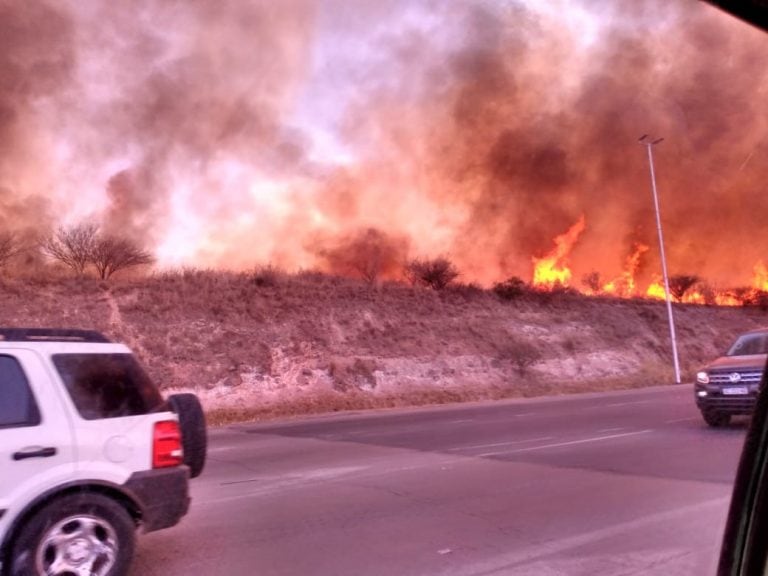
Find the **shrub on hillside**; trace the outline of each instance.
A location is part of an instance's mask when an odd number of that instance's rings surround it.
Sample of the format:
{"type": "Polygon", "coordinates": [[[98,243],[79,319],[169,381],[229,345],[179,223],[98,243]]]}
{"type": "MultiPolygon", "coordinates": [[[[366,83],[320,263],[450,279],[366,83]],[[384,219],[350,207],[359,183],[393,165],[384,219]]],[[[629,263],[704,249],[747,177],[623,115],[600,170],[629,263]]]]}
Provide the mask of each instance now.
{"type": "Polygon", "coordinates": [[[250,276],[250,281],[258,287],[274,287],[278,285],[280,271],[275,267],[271,265],[267,265],[265,266],[260,266],[254,269],[250,276]]]}
{"type": "Polygon", "coordinates": [[[500,298],[508,301],[516,299],[524,295],[528,290],[527,284],[520,278],[516,276],[513,276],[502,282],[494,284],[493,289],[494,293],[500,298]]]}
{"type": "Polygon", "coordinates": [[[516,369],[520,376],[525,376],[529,368],[541,359],[541,354],[537,347],[531,343],[520,339],[512,338],[505,342],[499,347],[498,356],[499,360],[509,361],[516,369]]]}
{"type": "Polygon", "coordinates": [[[363,390],[371,390],[376,388],[377,382],[375,374],[376,370],[380,369],[376,361],[372,359],[356,358],[352,359],[344,358],[335,358],[330,362],[329,369],[329,374],[333,381],[333,388],[340,392],[346,392],[352,389],[363,390]]]}
{"type": "Polygon", "coordinates": [[[442,290],[452,283],[459,275],[458,269],[445,256],[432,259],[413,259],[407,263],[405,269],[406,275],[412,284],[425,286],[437,290],[442,290]]]}
{"type": "Polygon", "coordinates": [[[448,293],[454,294],[462,296],[466,299],[471,299],[481,295],[486,292],[479,284],[469,282],[471,283],[455,283],[448,287],[448,293]]]}

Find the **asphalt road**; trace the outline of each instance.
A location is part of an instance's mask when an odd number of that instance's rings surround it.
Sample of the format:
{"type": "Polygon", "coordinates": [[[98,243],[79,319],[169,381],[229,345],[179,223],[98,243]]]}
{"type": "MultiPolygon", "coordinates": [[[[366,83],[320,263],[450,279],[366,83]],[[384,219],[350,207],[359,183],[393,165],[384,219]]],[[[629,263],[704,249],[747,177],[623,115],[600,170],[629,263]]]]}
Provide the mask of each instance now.
{"type": "Polygon", "coordinates": [[[176,528],[140,537],[132,575],[383,575],[560,575],[701,574],[713,573],[745,429],[744,422],[720,431],[706,428],[695,409],[690,385],[615,393],[355,414],[223,428],[212,431],[208,468],[192,485],[192,511],[176,528]]]}

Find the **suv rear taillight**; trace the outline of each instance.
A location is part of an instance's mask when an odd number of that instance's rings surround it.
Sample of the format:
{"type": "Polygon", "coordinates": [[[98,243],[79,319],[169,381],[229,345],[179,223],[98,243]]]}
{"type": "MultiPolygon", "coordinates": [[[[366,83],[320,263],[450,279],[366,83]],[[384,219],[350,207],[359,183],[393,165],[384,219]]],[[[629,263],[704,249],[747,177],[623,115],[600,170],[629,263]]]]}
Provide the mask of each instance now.
{"type": "Polygon", "coordinates": [[[153,437],[153,449],[152,464],[153,468],[161,468],[177,466],[183,463],[183,453],[181,439],[181,434],[178,422],[173,420],[156,422],[154,426],[153,437]]]}

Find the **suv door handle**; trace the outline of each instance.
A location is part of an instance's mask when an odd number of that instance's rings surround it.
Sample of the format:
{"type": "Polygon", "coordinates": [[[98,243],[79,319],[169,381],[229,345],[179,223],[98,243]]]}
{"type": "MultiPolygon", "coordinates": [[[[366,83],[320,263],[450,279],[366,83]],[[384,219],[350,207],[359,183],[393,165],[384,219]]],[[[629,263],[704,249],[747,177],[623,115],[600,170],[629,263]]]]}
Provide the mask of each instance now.
{"type": "Polygon", "coordinates": [[[51,457],[57,454],[57,449],[54,447],[47,447],[39,448],[35,447],[35,448],[18,451],[12,454],[12,460],[17,461],[32,458],[38,458],[51,457]]]}

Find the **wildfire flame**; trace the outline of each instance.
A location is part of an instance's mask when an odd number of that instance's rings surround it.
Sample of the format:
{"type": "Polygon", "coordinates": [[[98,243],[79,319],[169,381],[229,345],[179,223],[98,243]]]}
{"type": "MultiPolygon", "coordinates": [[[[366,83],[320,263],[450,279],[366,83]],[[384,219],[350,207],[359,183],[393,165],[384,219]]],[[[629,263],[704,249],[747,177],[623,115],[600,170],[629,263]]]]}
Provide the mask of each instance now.
{"type": "Polygon", "coordinates": [[[570,227],[567,231],[554,239],[555,248],[542,258],[533,257],[534,272],[533,277],[533,285],[538,288],[551,289],[560,286],[565,287],[569,286],[572,275],[572,271],[567,264],[568,257],[586,226],[585,218],[583,214],[577,222],[570,227]]]}
{"type": "Polygon", "coordinates": [[[664,300],[666,299],[664,286],[660,280],[654,280],[648,287],[645,294],[648,298],[664,300]]]}
{"type": "Polygon", "coordinates": [[[733,295],[727,292],[723,293],[715,293],[715,303],[720,306],[738,306],[742,304],[742,301],[741,301],[733,295]]]}
{"type": "MultiPolygon", "coordinates": [[[[570,287],[573,274],[567,259],[587,224],[583,215],[566,232],[556,237],[553,242],[555,247],[551,252],[540,258],[533,257],[534,267],[532,285],[538,289],[549,290],[559,287],[570,287]]],[[[583,282],[589,285],[580,291],[587,295],[609,295],[624,298],[642,297],[658,300],[666,300],[664,285],[660,276],[654,276],[644,292],[637,287],[637,276],[644,254],[650,249],[647,245],[637,242],[625,261],[624,269],[620,275],[605,283],[599,284],[599,274],[594,272],[594,282],[583,282]]],[[[753,302],[760,292],[768,292],[768,266],[762,261],[758,261],[753,268],[753,280],[751,288],[738,290],[717,290],[699,282],[683,294],[679,301],[686,304],[729,306],[738,306],[748,302],[753,302]]]]}
{"type": "Polygon", "coordinates": [[[768,269],[763,261],[759,260],[753,267],[753,283],[752,287],[756,290],[764,291],[768,291],[768,269]]]}
{"type": "Polygon", "coordinates": [[[633,252],[626,258],[624,270],[620,276],[610,281],[603,285],[602,291],[607,294],[616,295],[622,297],[632,297],[636,295],[636,284],[635,277],[640,265],[641,259],[644,253],[648,251],[649,246],[636,242],[633,252]]]}

